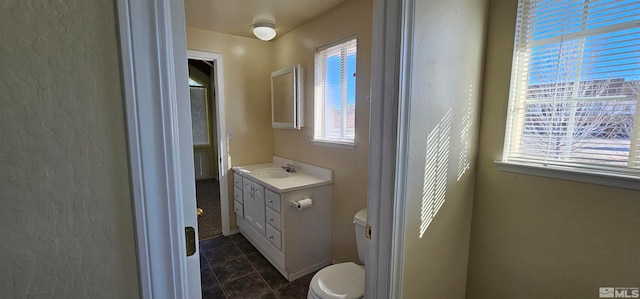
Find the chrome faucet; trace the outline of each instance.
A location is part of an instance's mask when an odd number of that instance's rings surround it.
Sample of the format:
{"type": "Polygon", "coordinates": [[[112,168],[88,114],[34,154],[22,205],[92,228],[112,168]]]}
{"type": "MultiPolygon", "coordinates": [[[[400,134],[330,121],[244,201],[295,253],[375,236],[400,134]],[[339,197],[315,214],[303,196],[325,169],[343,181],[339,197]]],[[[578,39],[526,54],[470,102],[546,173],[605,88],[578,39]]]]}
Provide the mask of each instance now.
{"type": "Polygon", "coordinates": [[[290,173],[294,173],[296,172],[295,165],[293,164],[287,164],[281,167],[286,171],[290,173]]]}

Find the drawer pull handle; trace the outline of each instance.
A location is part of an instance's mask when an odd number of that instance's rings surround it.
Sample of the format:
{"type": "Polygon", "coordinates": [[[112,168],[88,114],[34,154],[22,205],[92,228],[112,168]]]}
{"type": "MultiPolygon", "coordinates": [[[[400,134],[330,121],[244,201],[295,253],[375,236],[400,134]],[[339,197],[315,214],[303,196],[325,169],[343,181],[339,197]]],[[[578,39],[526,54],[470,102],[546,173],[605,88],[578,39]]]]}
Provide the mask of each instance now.
{"type": "Polygon", "coordinates": [[[269,221],[274,221],[274,218],[270,218],[269,221]]]}
{"type": "Polygon", "coordinates": [[[269,203],[273,203],[273,200],[269,200],[269,203]]]}
{"type": "Polygon", "coordinates": [[[273,239],[273,236],[269,236],[270,239],[273,239]]]}

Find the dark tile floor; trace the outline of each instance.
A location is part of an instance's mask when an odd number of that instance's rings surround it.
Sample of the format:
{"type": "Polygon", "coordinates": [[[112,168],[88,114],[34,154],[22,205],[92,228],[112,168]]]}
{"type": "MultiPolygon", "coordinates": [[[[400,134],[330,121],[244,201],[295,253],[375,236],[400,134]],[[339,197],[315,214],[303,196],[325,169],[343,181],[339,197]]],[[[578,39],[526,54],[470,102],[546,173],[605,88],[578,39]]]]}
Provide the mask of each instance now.
{"type": "Polygon", "coordinates": [[[249,299],[253,298],[260,299],[302,299],[306,298],[309,284],[314,273],[289,283],[255,248],[245,237],[238,233],[228,237],[222,236],[211,239],[200,241],[200,255],[202,290],[203,299],[219,298],[232,299],[236,298],[249,299]]]}

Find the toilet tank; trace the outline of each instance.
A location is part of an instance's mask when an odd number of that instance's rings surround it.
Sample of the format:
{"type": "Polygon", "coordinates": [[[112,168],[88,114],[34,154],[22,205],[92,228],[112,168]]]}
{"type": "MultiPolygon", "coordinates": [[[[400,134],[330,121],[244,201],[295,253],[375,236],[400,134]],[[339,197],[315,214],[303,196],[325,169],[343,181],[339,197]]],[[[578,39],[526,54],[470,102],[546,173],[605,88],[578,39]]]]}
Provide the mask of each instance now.
{"type": "Polygon", "coordinates": [[[357,212],[354,218],[354,222],[358,254],[360,260],[364,265],[366,254],[366,248],[368,244],[365,232],[365,228],[367,223],[367,212],[366,208],[357,212]]]}

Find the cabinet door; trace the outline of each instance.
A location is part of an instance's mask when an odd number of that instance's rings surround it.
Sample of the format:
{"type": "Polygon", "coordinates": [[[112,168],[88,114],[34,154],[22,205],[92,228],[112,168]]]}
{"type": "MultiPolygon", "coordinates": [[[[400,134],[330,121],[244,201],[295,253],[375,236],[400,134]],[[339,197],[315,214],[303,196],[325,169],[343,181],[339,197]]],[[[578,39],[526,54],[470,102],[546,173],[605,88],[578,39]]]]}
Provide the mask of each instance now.
{"type": "Polygon", "coordinates": [[[266,200],[266,206],[269,207],[278,212],[281,212],[280,206],[281,204],[280,195],[276,193],[269,190],[265,190],[266,200]]]}
{"type": "Polygon", "coordinates": [[[233,196],[234,196],[234,200],[239,202],[240,203],[244,203],[243,197],[243,193],[241,187],[242,189],[242,183],[239,184],[240,187],[234,187],[234,191],[233,196]]]}
{"type": "Polygon", "coordinates": [[[267,240],[273,244],[278,250],[282,250],[281,237],[281,232],[277,230],[270,225],[268,225],[266,230],[266,234],[267,240]]]}
{"type": "Polygon", "coordinates": [[[239,203],[239,202],[234,200],[234,210],[238,218],[243,218],[244,213],[244,209],[243,204],[239,203]]]}
{"type": "Polygon", "coordinates": [[[242,178],[242,185],[243,191],[242,193],[244,209],[244,219],[252,224],[253,222],[253,205],[254,207],[252,183],[250,180],[242,178]]]}
{"type": "Polygon", "coordinates": [[[243,196],[244,218],[248,222],[259,232],[263,235],[265,234],[265,204],[264,187],[254,182],[247,179],[243,179],[243,196]]]}
{"type": "Polygon", "coordinates": [[[233,176],[234,178],[234,187],[240,188],[240,189],[244,188],[241,186],[243,185],[242,183],[243,179],[241,175],[237,173],[234,172],[233,176]]]}
{"type": "Polygon", "coordinates": [[[265,232],[265,189],[260,185],[253,183],[254,186],[253,201],[254,204],[252,213],[253,219],[253,224],[259,232],[261,232],[264,236],[265,232]]]}
{"type": "Polygon", "coordinates": [[[281,220],[280,213],[277,212],[267,206],[266,213],[266,223],[270,225],[279,231],[281,231],[281,220]]]}

